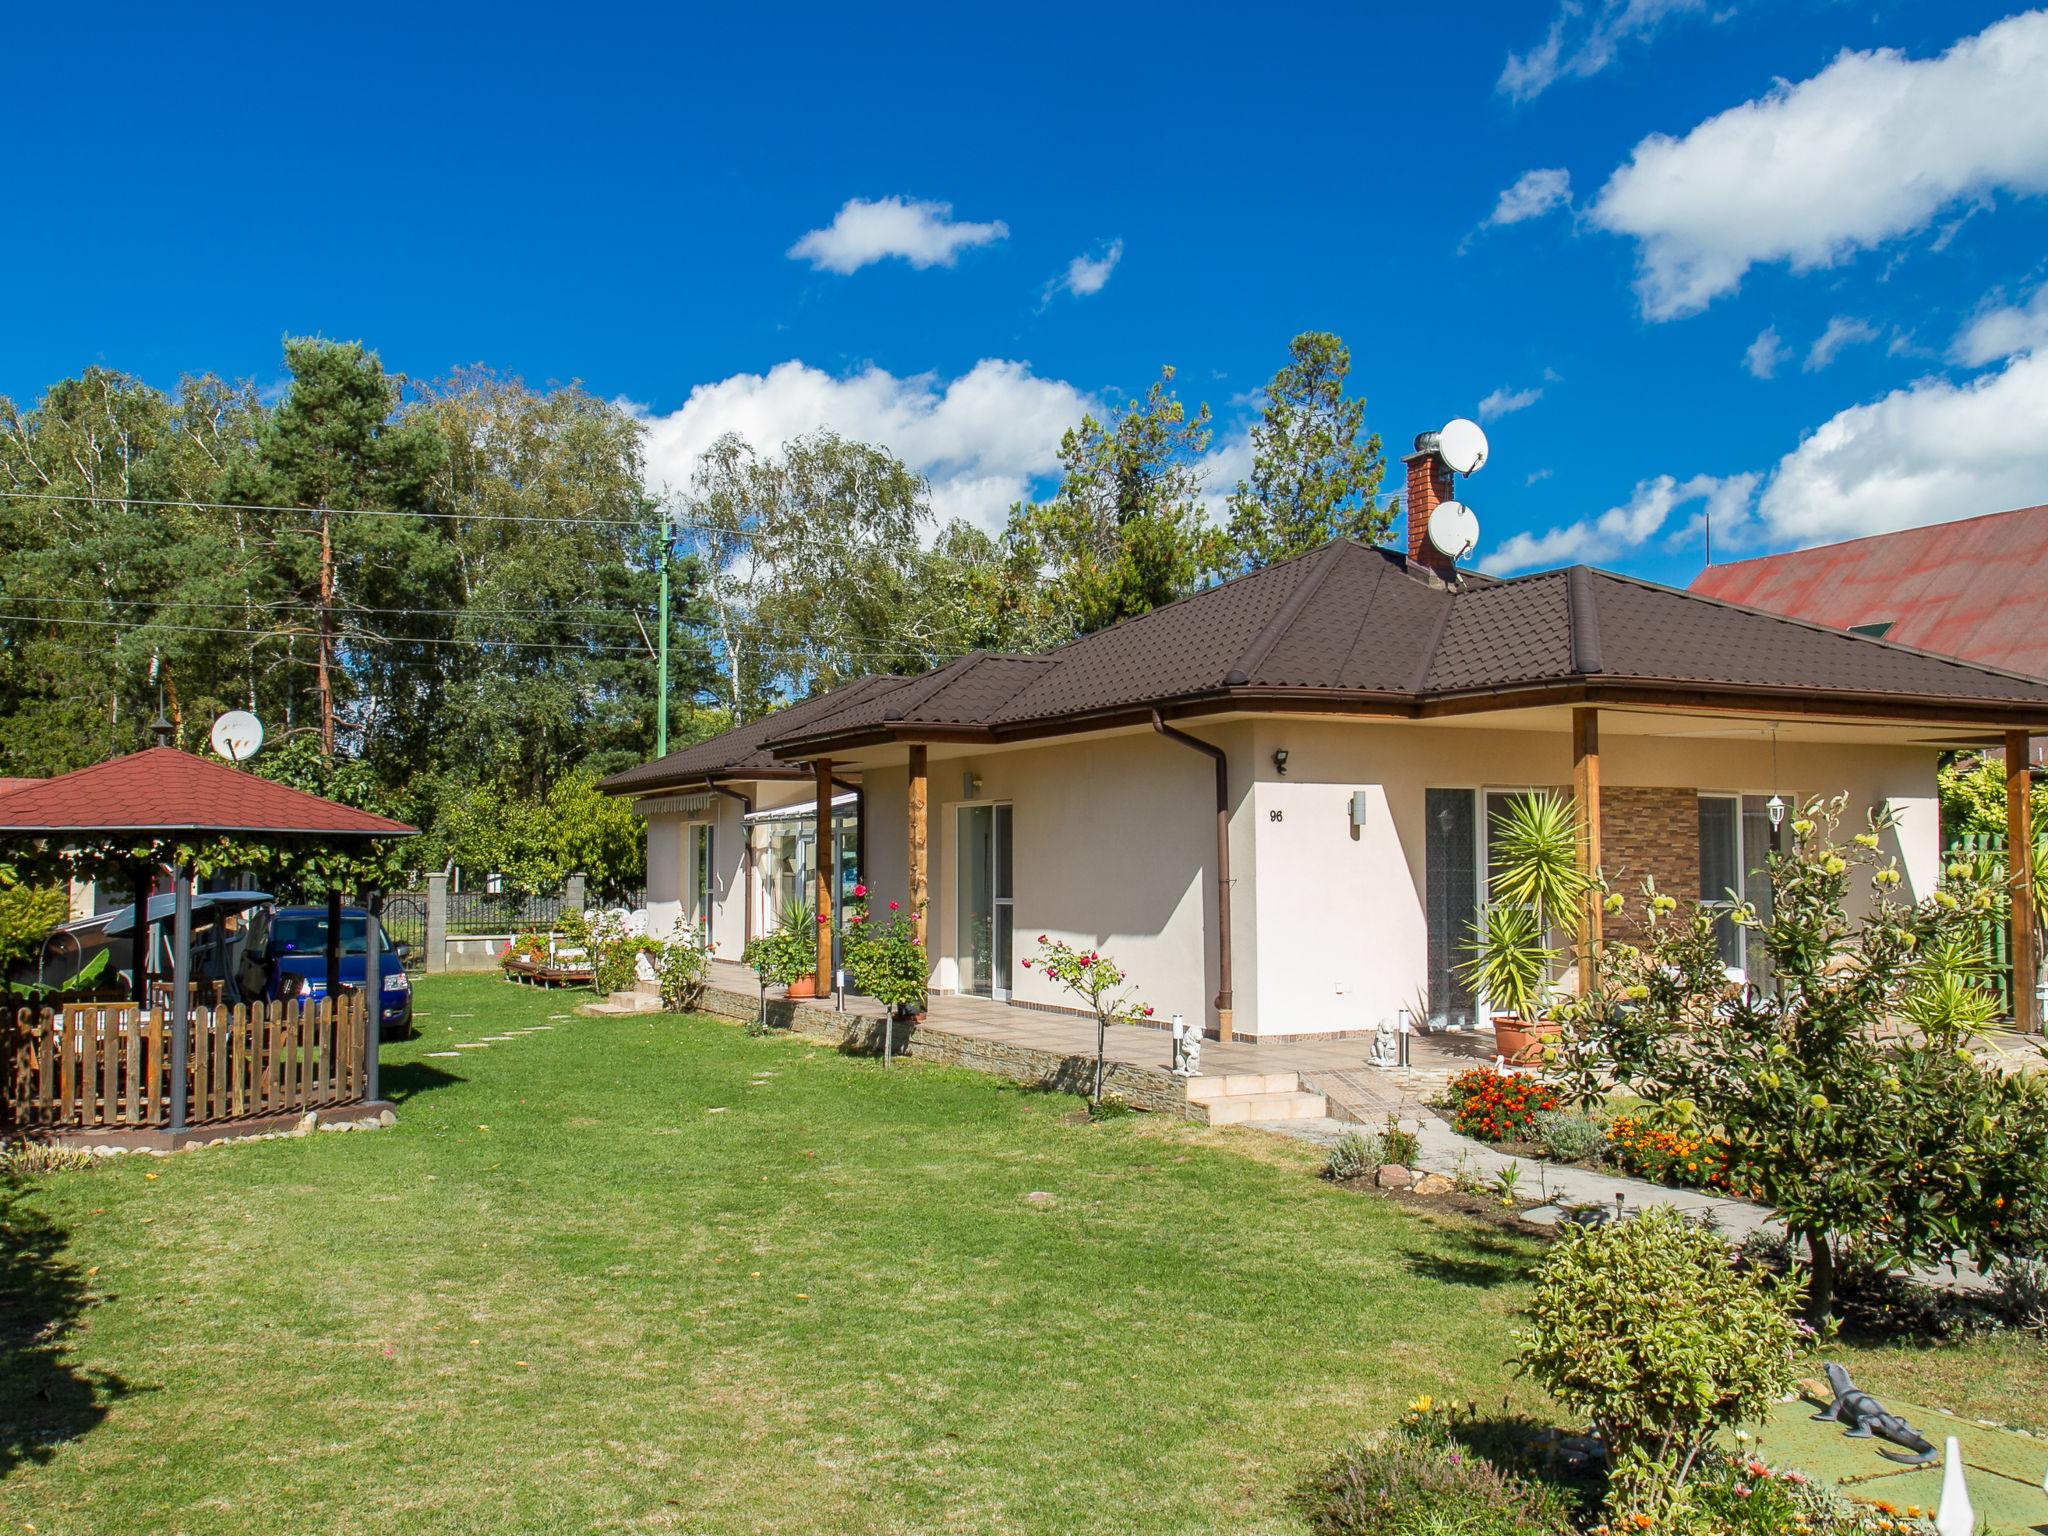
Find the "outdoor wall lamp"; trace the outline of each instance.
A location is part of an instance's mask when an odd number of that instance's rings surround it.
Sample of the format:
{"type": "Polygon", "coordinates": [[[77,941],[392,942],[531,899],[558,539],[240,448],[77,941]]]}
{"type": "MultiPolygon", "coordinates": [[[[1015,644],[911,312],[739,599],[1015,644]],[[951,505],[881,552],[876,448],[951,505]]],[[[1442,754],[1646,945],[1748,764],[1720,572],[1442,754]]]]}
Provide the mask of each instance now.
{"type": "Polygon", "coordinates": [[[1278,775],[1283,777],[1286,775],[1289,756],[1287,749],[1279,748],[1273,752],[1272,759],[1278,775]]]}

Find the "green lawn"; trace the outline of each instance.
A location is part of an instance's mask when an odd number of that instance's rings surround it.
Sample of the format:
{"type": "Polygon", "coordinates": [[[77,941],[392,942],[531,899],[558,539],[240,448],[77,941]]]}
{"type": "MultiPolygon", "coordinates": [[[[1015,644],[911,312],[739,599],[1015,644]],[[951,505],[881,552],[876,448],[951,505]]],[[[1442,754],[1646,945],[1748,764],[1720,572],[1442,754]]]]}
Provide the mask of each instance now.
{"type": "MultiPolygon", "coordinates": [[[[7,1196],[0,1238],[0,1529],[60,1533],[756,1531],[1298,1531],[1288,1494],[1307,1468],[1423,1390],[1534,1404],[1501,1365],[1529,1246],[1326,1187],[1294,1145],[1146,1119],[1094,1127],[1064,1123],[1075,1104],[956,1071],[866,1061],[700,1019],[552,1020],[555,1028],[445,1060],[426,1053],[565,1013],[574,1000],[461,977],[421,986],[422,1039],[386,1049],[386,1085],[402,1103],[396,1130],[238,1145],[48,1177],[7,1196]]],[[[1954,1352],[1958,1411],[2007,1410],[2041,1358],[1999,1345],[1954,1352]]],[[[1857,1362],[1873,1386],[1928,1379],[1921,1358],[1903,1353],[1857,1362]]]]}

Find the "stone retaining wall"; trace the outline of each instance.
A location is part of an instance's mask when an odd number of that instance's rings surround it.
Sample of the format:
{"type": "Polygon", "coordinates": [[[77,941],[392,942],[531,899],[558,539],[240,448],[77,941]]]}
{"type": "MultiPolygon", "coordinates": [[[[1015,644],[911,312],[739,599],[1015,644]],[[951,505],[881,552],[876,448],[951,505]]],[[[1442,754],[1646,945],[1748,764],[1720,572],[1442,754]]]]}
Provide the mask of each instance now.
{"type": "MultiPolygon", "coordinates": [[[[950,1032],[927,1023],[894,1025],[894,1053],[969,1069],[1049,1090],[1086,1093],[1091,1086],[1095,1061],[1091,1055],[1064,1055],[1000,1040],[950,1032]]],[[[850,1054],[881,1055],[885,1022],[874,1015],[836,1011],[828,1004],[769,999],[766,1009],[770,1028],[820,1040],[850,1054]]],[[[1105,1064],[1104,1091],[1122,1095],[1134,1108],[1186,1116],[1193,1114],[1181,1082],[1165,1074],[1112,1061],[1105,1064]]],[[[752,1022],[760,1014],[759,996],[708,986],[692,1011],[740,1023],[752,1022]]]]}

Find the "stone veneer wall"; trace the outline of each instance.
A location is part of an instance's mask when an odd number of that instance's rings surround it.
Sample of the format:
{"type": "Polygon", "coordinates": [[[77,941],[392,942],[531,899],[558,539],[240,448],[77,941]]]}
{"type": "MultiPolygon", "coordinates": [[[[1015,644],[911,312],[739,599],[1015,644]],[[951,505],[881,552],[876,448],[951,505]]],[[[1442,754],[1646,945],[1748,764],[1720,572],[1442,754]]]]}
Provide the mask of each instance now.
{"type": "MultiPolygon", "coordinates": [[[[1063,1055],[1010,1042],[948,1032],[925,1023],[896,1024],[894,1051],[920,1060],[961,1067],[1051,1090],[1085,1093],[1092,1084],[1094,1058],[1086,1055],[1063,1055]]],[[[766,1011],[770,1027],[825,1042],[852,1054],[881,1055],[884,1021],[874,1015],[835,1011],[830,1005],[770,999],[766,1011]]],[[[1187,1100],[1183,1083],[1164,1074],[1112,1061],[1105,1063],[1104,1091],[1122,1095],[1134,1108],[1204,1118],[1187,1100]]],[[[753,1021],[760,1013],[759,996],[710,986],[691,1010],[740,1023],[753,1021]]]]}
{"type": "Polygon", "coordinates": [[[1687,788],[1601,787],[1602,865],[1612,888],[1622,893],[1627,904],[1623,918],[1609,921],[1607,932],[1624,936],[1640,931],[1642,880],[1652,877],[1659,891],[1685,901],[1696,900],[1700,893],[1700,859],[1697,792],[1687,788]]]}

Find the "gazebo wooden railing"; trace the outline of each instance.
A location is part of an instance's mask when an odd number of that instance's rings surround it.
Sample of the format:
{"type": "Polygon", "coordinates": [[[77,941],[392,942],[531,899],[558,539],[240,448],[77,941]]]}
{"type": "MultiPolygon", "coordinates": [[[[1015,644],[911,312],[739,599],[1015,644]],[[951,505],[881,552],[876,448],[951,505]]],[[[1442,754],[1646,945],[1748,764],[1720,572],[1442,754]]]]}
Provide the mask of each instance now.
{"type": "MultiPolygon", "coordinates": [[[[0,1118],[8,1131],[72,1132],[165,1129],[173,1125],[172,1065],[175,1054],[170,1009],[105,1002],[36,1007],[0,999],[0,1090],[0,1118]]],[[[285,1116],[363,1103],[369,1090],[363,996],[354,992],[310,1003],[291,1001],[192,1009],[186,1017],[184,1121],[194,1127],[285,1116]]]]}

